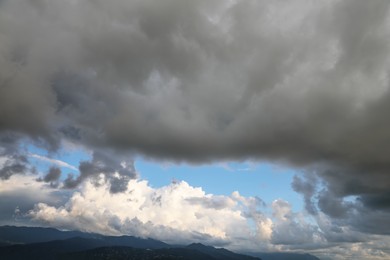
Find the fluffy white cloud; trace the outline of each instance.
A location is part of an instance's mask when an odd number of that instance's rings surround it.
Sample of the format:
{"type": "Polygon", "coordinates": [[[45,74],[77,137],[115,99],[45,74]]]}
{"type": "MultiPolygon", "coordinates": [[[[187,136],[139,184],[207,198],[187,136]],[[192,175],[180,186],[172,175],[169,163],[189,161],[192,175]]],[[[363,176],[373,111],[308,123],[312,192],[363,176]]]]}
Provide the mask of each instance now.
{"type": "Polygon", "coordinates": [[[75,192],[65,205],[58,207],[51,206],[46,203],[39,203],[29,214],[34,220],[47,223],[52,226],[109,234],[129,234],[160,239],[165,241],[178,243],[198,241],[211,241],[223,244],[230,244],[240,240],[259,242],[261,238],[265,241],[270,235],[272,220],[262,215],[259,211],[255,214],[251,213],[256,207],[256,198],[244,198],[237,191],[230,196],[218,196],[206,193],[200,188],[193,187],[184,181],[171,183],[170,185],[155,189],[149,186],[146,181],[134,180],[129,181],[126,192],[116,194],[110,193],[110,188],[102,175],[99,183],[85,182],[80,191],[75,192]],[[254,220],[258,228],[253,230],[248,221],[248,217],[257,216],[254,220]]]}
{"type": "MultiPolygon", "coordinates": [[[[362,226],[370,227],[381,222],[371,217],[374,213],[366,212],[364,216],[357,217],[357,212],[363,212],[359,207],[359,202],[349,202],[356,213],[347,215],[343,218],[336,219],[321,212],[313,215],[306,212],[294,212],[288,201],[278,199],[268,206],[259,197],[244,197],[237,190],[228,196],[208,194],[200,187],[194,187],[185,182],[173,182],[169,185],[158,188],[151,187],[147,181],[136,179],[130,180],[123,192],[115,193],[110,192],[112,183],[106,175],[102,174],[85,180],[77,190],[64,190],[44,182],[36,182],[40,174],[28,172],[21,174],[14,174],[0,181],[0,224],[30,225],[34,224],[115,235],[125,234],[158,239],[172,244],[183,243],[200,242],[216,246],[221,246],[236,250],[261,251],[288,251],[309,252],[325,259],[344,259],[347,255],[359,259],[387,259],[389,255],[390,239],[384,235],[370,235],[361,231],[362,226]]],[[[295,185],[306,191],[304,183],[295,185]]],[[[7,158],[2,158],[2,164],[7,163],[7,158]]]]}
{"type": "Polygon", "coordinates": [[[221,246],[234,250],[263,251],[288,251],[309,252],[325,259],[342,259],[346,256],[352,256],[358,259],[387,259],[389,255],[390,239],[382,235],[368,235],[355,230],[346,221],[338,222],[323,213],[313,216],[303,212],[294,212],[288,202],[280,199],[276,200],[270,205],[266,205],[259,197],[243,197],[237,191],[228,196],[208,194],[199,187],[194,187],[183,181],[158,188],[153,188],[145,180],[130,180],[125,191],[120,193],[110,193],[110,183],[102,173],[99,179],[86,180],[78,190],[66,191],[56,188],[42,182],[36,182],[36,175],[13,175],[9,179],[0,181],[1,224],[36,224],[60,228],[114,235],[124,234],[158,239],[170,243],[183,243],[200,242],[216,246],[221,246]],[[16,223],[9,220],[16,217],[16,223]]]}

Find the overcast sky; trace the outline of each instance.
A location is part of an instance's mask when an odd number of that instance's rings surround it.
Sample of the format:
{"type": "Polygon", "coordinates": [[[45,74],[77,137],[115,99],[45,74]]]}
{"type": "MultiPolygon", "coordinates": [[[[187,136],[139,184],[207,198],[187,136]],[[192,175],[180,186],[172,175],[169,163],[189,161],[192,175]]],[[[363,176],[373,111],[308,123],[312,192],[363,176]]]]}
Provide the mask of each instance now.
{"type": "MultiPolygon", "coordinates": [[[[309,252],[326,259],[390,259],[390,100],[389,84],[390,54],[390,28],[389,1],[329,0],[331,1],[179,0],[0,0],[0,223],[41,225],[109,234],[124,234],[153,237],[167,242],[198,241],[237,250],[295,250],[309,252]],[[271,164],[296,173],[294,177],[286,173],[291,190],[299,194],[303,207],[297,211],[288,199],[276,194],[273,201],[254,195],[246,195],[245,189],[220,194],[184,180],[173,181],[164,185],[152,185],[154,172],[147,172],[150,183],[135,166],[135,160],[147,161],[162,165],[188,165],[195,168],[210,165],[228,169],[232,162],[238,162],[239,166],[271,164]]],[[[230,179],[218,174],[220,187],[230,179]]]]}

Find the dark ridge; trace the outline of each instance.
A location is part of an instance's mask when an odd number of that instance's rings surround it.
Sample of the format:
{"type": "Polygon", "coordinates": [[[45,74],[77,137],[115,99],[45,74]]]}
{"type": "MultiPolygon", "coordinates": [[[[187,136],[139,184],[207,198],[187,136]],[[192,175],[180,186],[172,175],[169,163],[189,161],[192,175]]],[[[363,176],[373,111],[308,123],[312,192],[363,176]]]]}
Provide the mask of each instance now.
{"type": "Polygon", "coordinates": [[[259,257],[264,260],[320,260],[319,258],[310,254],[297,253],[277,252],[273,252],[267,253],[259,252],[257,253],[247,253],[250,255],[254,256],[259,257]]]}
{"type": "Polygon", "coordinates": [[[258,259],[257,257],[247,256],[248,255],[239,254],[232,252],[223,248],[218,248],[218,249],[211,246],[207,246],[200,243],[194,243],[189,245],[185,248],[193,249],[212,256],[217,259],[224,259],[228,260],[245,259],[249,260],[252,259],[258,259]]]}
{"type": "Polygon", "coordinates": [[[63,260],[130,260],[150,260],[154,259],[163,260],[174,260],[178,259],[193,260],[218,260],[211,256],[198,251],[184,248],[177,248],[157,249],[153,250],[147,249],[140,249],[125,247],[102,247],[95,249],[79,252],[64,254],[60,255],[58,259],[63,260]]]}
{"type": "Polygon", "coordinates": [[[104,246],[128,246],[138,248],[164,248],[169,247],[169,245],[160,241],[148,238],[146,239],[130,236],[107,236],[91,233],[85,233],[77,231],[62,231],[52,228],[29,227],[0,226],[0,246],[2,246],[13,244],[26,244],[46,242],[57,240],[63,240],[77,237],[80,238],[100,240],[103,247],[104,246]]]}
{"type": "Polygon", "coordinates": [[[4,226],[0,226],[0,243],[11,244],[24,244],[35,243],[46,242],[54,240],[59,240],[68,239],[74,237],[93,238],[100,236],[96,234],[86,233],[75,231],[61,231],[57,229],[52,228],[32,227],[26,227],[4,226]]]}
{"type": "Polygon", "coordinates": [[[316,257],[309,254],[285,253],[246,253],[240,254],[232,252],[223,248],[216,248],[198,243],[194,243],[187,246],[173,246],[160,241],[148,238],[146,239],[130,236],[106,236],[90,233],[85,233],[77,231],[62,231],[52,228],[0,226],[0,260],[39,259],[39,260],[54,259],[71,259],[73,260],[82,259],[184,259],[243,260],[253,260],[257,259],[270,260],[320,260],[316,257]]]}

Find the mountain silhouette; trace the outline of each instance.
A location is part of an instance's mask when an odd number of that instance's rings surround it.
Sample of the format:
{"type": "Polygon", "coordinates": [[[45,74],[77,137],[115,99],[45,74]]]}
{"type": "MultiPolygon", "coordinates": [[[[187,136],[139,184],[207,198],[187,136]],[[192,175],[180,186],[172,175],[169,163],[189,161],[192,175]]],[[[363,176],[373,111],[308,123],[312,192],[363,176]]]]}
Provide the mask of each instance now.
{"type": "Polygon", "coordinates": [[[46,242],[57,240],[63,240],[73,238],[78,238],[91,239],[102,246],[129,246],[137,248],[153,248],[153,249],[170,247],[169,245],[160,241],[149,238],[146,239],[132,236],[104,236],[99,234],[89,233],[85,233],[77,231],[62,231],[52,228],[28,227],[0,226],[0,245],[26,244],[46,242]]]}
{"type": "Polygon", "coordinates": [[[258,259],[258,258],[250,256],[234,253],[230,251],[223,248],[218,248],[218,249],[211,246],[207,246],[200,243],[194,243],[189,245],[185,248],[197,250],[198,251],[209,255],[215,258],[216,259],[224,259],[228,260],[245,259],[249,260],[252,259],[258,259]]]}
{"type": "Polygon", "coordinates": [[[223,248],[217,248],[199,243],[193,243],[186,246],[170,245],[160,241],[148,238],[142,238],[131,236],[106,236],[98,234],[75,231],[62,231],[52,228],[0,226],[0,259],[5,260],[50,260],[54,259],[67,260],[97,260],[142,259],[147,260],[152,259],[167,260],[171,259],[192,260],[263,260],[318,260],[318,258],[309,254],[283,253],[246,253],[238,254],[223,248]]]}
{"type": "Polygon", "coordinates": [[[320,260],[319,258],[310,254],[297,253],[281,252],[266,252],[268,253],[263,252],[259,252],[257,253],[247,253],[250,255],[258,257],[264,260],[320,260]]]}

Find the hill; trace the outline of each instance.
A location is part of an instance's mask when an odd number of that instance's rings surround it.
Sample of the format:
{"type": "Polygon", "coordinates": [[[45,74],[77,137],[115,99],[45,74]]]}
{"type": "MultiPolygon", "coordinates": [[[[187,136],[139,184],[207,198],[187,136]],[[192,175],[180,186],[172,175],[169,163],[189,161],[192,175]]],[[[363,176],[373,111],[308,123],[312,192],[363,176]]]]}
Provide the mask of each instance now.
{"type": "Polygon", "coordinates": [[[291,253],[283,252],[275,252],[267,253],[263,252],[260,252],[256,253],[250,253],[249,255],[255,256],[260,258],[264,260],[320,260],[319,258],[310,254],[291,253]]]}
{"type": "Polygon", "coordinates": [[[51,228],[0,226],[0,259],[8,260],[31,259],[43,260],[56,259],[68,260],[89,259],[103,259],[107,260],[126,259],[176,259],[233,260],[320,260],[316,257],[309,254],[283,253],[265,253],[261,252],[248,254],[238,254],[223,248],[216,248],[198,243],[194,243],[186,246],[173,246],[160,241],[148,238],[142,238],[131,236],[106,236],[98,234],[75,231],[62,231],[51,228]]]}

